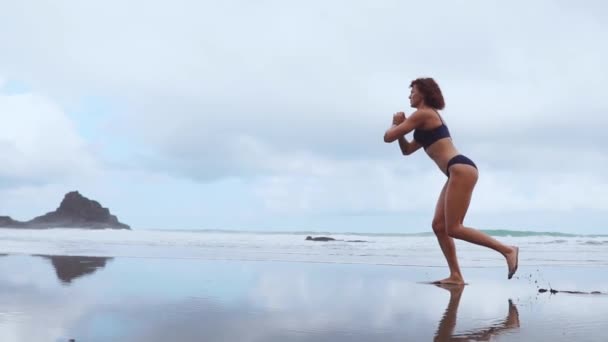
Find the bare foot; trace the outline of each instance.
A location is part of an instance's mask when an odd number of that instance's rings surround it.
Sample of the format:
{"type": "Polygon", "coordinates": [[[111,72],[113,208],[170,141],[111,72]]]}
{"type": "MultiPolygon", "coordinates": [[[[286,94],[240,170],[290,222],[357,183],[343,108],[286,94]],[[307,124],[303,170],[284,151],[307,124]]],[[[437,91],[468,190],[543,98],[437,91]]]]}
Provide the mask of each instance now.
{"type": "Polygon", "coordinates": [[[512,246],[512,251],[506,254],[505,256],[507,261],[508,269],[508,279],[511,279],[517,270],[518,266],[518,258],[519,248],[515,246],[512,246]]]}
{"type": "Polygon", "coordinates": [[[434,284],[441,284],[460,285],[465,285],[464,278],[463,280],[462,276],[454,276],[454,275],[444,279],[432,282],[434,284]]]}

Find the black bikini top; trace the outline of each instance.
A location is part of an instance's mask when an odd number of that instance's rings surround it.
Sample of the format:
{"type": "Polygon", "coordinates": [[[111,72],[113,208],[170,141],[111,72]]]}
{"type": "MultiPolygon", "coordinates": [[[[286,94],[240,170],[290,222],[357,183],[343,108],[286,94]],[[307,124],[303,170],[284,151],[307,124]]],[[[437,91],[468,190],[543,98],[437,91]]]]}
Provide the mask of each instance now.
{"type": "Polygon", "coordinates": [[[432,129],[428,130],[416,129],[414,132],[414,139],[422,145],[424,149],[428,148],[432,144],[437,141],[444,138],[450,137],[450,133],[447,126],[444,123],[440,115],[439,117],[442,123],[441,125],[432,129]]]}

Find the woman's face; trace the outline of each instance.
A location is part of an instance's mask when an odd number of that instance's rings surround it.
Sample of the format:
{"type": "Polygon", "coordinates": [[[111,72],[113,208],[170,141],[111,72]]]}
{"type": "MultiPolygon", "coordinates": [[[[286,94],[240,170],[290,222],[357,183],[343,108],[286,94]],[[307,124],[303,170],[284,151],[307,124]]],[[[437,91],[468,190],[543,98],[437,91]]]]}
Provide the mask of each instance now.
{"type": "Polygon", "coordinates": [[[423,102],[423,97],[421,93],[418,90],[416,85],[415,85],[411,88],[411,92],[409,98],[410,102],[410,106],[416,108],[420,106],[423,102]]]}

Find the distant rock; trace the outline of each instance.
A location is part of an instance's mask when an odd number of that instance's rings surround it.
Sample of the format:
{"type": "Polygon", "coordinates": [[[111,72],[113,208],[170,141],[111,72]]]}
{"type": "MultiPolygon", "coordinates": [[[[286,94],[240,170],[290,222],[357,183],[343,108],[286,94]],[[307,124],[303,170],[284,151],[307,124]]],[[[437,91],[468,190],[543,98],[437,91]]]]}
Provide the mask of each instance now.
{"type": "Polygon", "coordinates": [[[12,217],[4,216],[0,216],[0,227],[20,227],[24,225],[24,223],[22,222],[16,221],[11,218],[12,217]]]}
{"type": "Polygon", "coordinates": [[[0,216],[0,227],[9,228],[33,228],[37,229],[54,228],[78,228],[101,229],[107,228],[118,229],[130,229],[129,225],[119,222],[116,216],[111,214],[109,209],[102,207],[97,201],[91,200],[83,196],[77,191],[73,191],[66,194],[59,207],[54,211],[25,222],[17,221],[7,216],[0,216]]]}
{"type": "Polygon", "coordinates": [[[317,241],[335,241],[335,239],[334,238],[326,237],[314,237],[308,236],[307,235],[306,240],[317,241]]]}
{"type": "Polygon", "coordinates": [[[339,240],[329,237],[320,236],[322,237],[315,237],[307,236],[305,240],[314,241],[341,241],[359,243],[363,242],[367,242],[369,241],[361,240],[339,240]]]}

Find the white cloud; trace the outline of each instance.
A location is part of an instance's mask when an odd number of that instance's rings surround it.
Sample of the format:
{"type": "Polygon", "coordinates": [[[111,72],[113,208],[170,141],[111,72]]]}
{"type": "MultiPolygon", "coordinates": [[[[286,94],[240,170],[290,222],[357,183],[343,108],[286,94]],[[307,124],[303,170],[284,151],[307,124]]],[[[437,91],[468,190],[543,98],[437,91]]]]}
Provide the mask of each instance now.
{"type": "Polygon", "coordinates": [[[485,136],[544,126],[548,120],[564,120],[565,114],[555,109],[580,110],[580,99],[584,99],[583,108],[594,107],[593,119],[604,122],[601,87],[608,75],[602,61],[608,57],[608,51],[595,43],[606,31],[606,25],[587,11],[562,12],[560,4],[548,1],[526,5],[526,12],[514,5],[479,2],[465,10],[460,4],[432,3],[407,5],[393,0],[371,5],[366,2],[331,3],[309,2],[304,7],[280,2],[250,3],[234,1],[222,5],[185,1],[170,4],[143,2],[113,2],[101,4],[64,1],[34,13],[20,10],[28,2],[5,4],[6,25],[25,39],[2,38],[10,51],[0,58],[7,72],[23,78],[53,94],[63,97],[90,92],[102,92],[123,103],[127,116],[118,117],[125,135],[134,136],[156,147],[162,155],[180,162],[202,157],[206,163],[195,166],[195,171],[217,177],[235,172],[244,165],[236,163],[213,171],[213,165],[223,158],[222,150],[230,149],[235,137],[252,135],[260,141],[289,150],[303,149],[330,157],[364,158],[378,154],[377,142],[393,111],[405,108],[409,80],[420,75],[436,76],[446,91],[448,107],[445,114],[460,142],[468,143],[485,136]],[[440,19],[431,26],[423,16],[402,14],[431,11],[440,19]],[[552,19],[542,20],[536,15],[541,12],[552,19]],[[577,53],[564,55],[564,46],[577,53]],[[62,25],[53,24],[61,16],[62,25]],[[44,26],[44,32],[31,28],[44,26]],[[562,25],[569,21],[577,25],[562,25]]]}
{"type": "Polygon", "coordinates": [[[605,168],[607,151],[600,139],[608,125],[603,87],[608,79],[608,49],[599,43],[608,32],[608,26],[599,15],[607,8],[601,1],[580,5],[559,1],[497,3],[481,1],[463,3],[381,1],[308,2],[304,5],[277,1],[256,2],[232,1],[222,3],[187,1],[162,2],[110,0],[102,3],[62,0],[49,5],[26,0],[0,4],[0,74],[28,83],[37,92],[1,99],[22,109],[19,123],[8,123],[29,133],[0,138],[0,154],[9,164],[0,174],[0,180],[46,182],[95,168],[95,162],[61,108],[68,108],[83,96],[94,94],[111,100],[118,110],[103,123],[151,153],[136,153],[129,161],[145,168],[206,183],[228,178],[243,178],[270,212],[402,211],[404,193],[408,199],[405,211],[433,207],[444,178],[420,152],[404,161],[394,146],[386,146],[381,139],[394,111],[407,109],[408,81],[419,76],[433,76],[440,82],[448,103],[444,115],[459,149],[481,166],[479,210],[548,208],[554,196],[565,195],[558,207],[603,207],[587,192],[607,186],[599,173],[605,168]],[[433,13],[433,21],[420,13],[433,13]]]}
{"type": "MultiPolygon", "coordinates": [[[[260,153],[251,156],[272,171],[272,176],[262,177],[253,183],[253,188],[269,212],[277,214],[301,214],[404,213],[434,210],[442,186],[447,179],[430,161],[418,162],[426,157],[421,153],[402,158],[394,145],[395,154],[395,158],[370,160],[336,160],[310,155],[280,155],[267,147],[267,154],[260,153]]],[[[476,153],[483,162],[478,162],[480,176],[472,204],[472,210],[497,213],[524,211],[559,211],[574,209],[608,210],[608,202],[601,200],[608,189],[603,172],[608,166],[608,155],[589,151],[580,153],[570,150],[554,150],[532,147],[505,152],[503,156],[508,162],[494,166],[486,153],[476,153]],[[509,161],[518,161],[522,165],[508,165],[509,161]]]]}
{"type": "Polygon", "coordinates": [[[44,96],[32,93],[14,95],[6,95],[0,94],[0,110],[3,114],[3,132],[0,138],[0,162],[3,166],[0,170],[0,183],[21,184],[47,184],[85,175],[94,172],[96,163],[85,142],[79,135],[73,123],[56,103],[44,96]]]}

